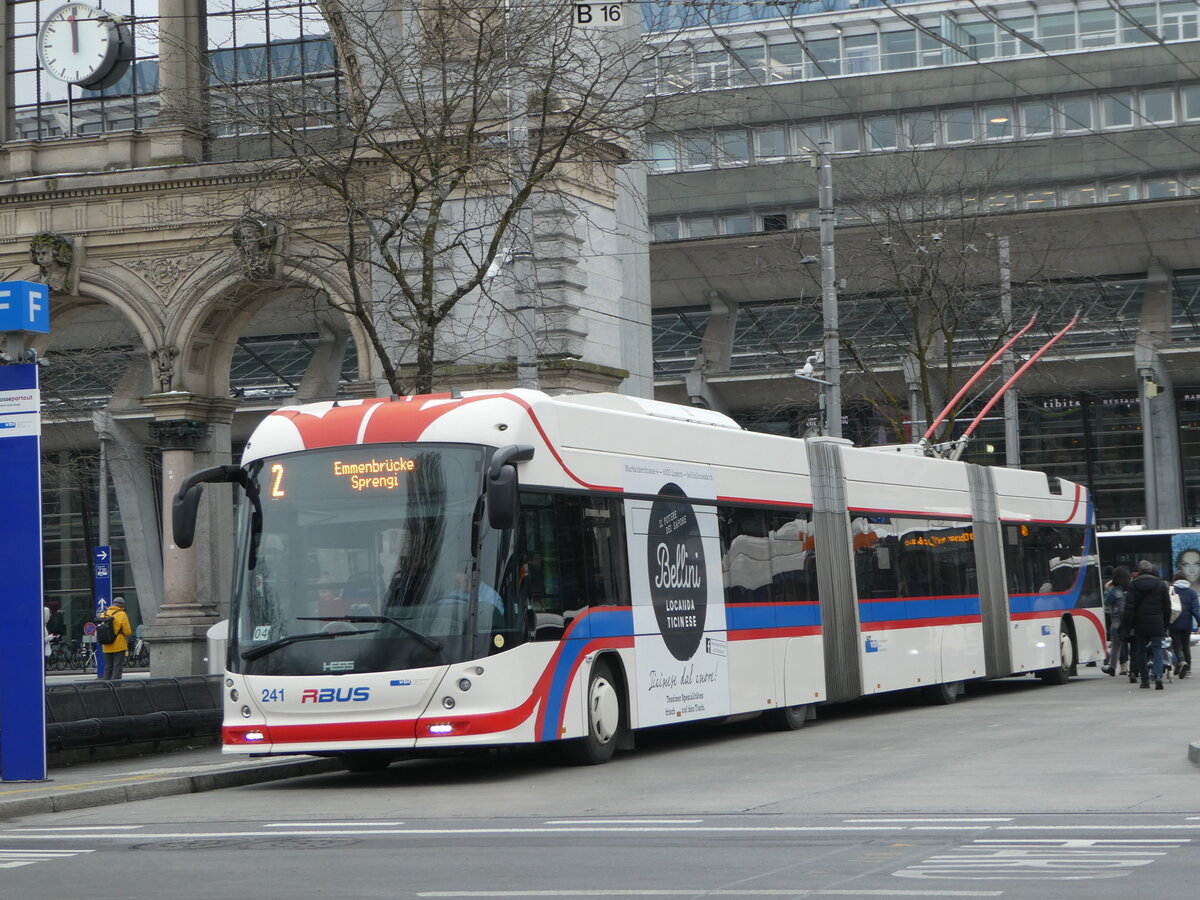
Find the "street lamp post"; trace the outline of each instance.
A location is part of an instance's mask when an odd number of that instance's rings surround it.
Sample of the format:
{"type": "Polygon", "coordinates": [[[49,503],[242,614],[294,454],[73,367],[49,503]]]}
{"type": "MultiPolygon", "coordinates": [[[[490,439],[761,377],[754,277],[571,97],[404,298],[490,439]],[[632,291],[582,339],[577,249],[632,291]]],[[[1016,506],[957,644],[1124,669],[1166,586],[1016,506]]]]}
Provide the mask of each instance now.
{"type": "Polygon", "coordinates": [[[824,390],[825,402],[825,435],[835,437],[842,437],[842,412],[840,347],[834,237],[835,215],[833,199],[832,167],[829,152],[831,145],[828,140],[818,141],[815,159],[817,164],[820,214],[819,235],[821,255],[821,271],[824,373],[827,384],[824,390]]]}

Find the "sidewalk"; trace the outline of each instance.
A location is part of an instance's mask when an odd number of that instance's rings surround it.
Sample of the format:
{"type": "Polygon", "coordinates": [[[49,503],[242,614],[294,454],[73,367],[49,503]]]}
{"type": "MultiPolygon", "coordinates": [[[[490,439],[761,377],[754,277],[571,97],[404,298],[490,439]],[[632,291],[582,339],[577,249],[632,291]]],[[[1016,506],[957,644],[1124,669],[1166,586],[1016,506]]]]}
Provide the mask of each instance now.
{"type": "Polygon", "coordinates": [[[306,756],[255,759],[241,756],[222,756],[219,745],[86,763],[51,769],[45,782],[22,782],[0,781],[0,821],[17,817],[93,807],[136,800],[198,792],[339,770],[341,765],[335,760],[306,756]]]}

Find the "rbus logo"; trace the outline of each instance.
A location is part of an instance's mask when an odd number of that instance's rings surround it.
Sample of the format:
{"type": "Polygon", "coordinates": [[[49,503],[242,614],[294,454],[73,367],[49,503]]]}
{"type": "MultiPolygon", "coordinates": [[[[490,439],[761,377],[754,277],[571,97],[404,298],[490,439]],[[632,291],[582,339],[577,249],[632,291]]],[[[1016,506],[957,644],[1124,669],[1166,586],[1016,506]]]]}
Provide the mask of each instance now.
{"type": "Polygon", "coordinates": [[[704,551],[696,514],[682,489],[676,483],[666,483],[659,491],[659,497],[652,506],[647,541],[647,558],[649,566],[649,588],[659,628],[668,649],[677,660],[686,661],[694,656],[703,635],[705,620],[707,595],[704,551]]]}
{"type": "Polygon", "coordinates": [[[352,688],[343,688],[307,689],[302,692],[301,703],[361,702],[369,699],[369,687],[361,686],[352,688]]]}

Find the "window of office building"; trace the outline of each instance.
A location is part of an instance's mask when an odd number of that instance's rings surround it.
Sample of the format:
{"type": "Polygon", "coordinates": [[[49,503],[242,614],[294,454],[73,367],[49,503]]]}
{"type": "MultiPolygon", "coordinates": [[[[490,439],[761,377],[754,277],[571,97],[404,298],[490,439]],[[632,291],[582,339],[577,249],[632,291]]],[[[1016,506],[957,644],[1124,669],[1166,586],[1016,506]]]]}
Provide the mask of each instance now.
{"type": "Polygon", "coordinates": [[[1108,46],[1117,43],[1117,16],[1113,10],[1105,9],[1101,10],[1079,10],[1079,47],[1086,48],[1108,46]]]}
{"type": "Polygon", "coordinates": [[[904,116],[903,121],[904,137],[908,146],[915,148],[933,146],[937,141],[937,119],[934,111],[922,111],[904,116]]]}
{"type": "Polygon", "coordinates": [[[881,35],[882,54],[881,59],[883,70],[891,70],[912,68],[917,66],[917,32],[912,30],[888,32],[881,35]]]}
{"type": "Polygon", "coordinates": [[[849,36],[844,39],[844,49],[845,73],[850,74],[878,72],[880,68],[880,59],[878,38],[875,34],[865,35],[849,36]]]}
{"type": "Polygon", "coordinates": [[[1189,120],[1196,120],[1200,119],[1200,85],[1189,85],[1181,88],[1181,110],[1183,118],[1189,120]]]}
{"type": "Polygon", "coordinates": [[[1064,133],[1079,133],[1091,131],[1093,127],[1093,115],[1094,99],[1090,96],[1083,97],[1070,97],[1064,98],[1059,102],[1060,118],[1060,127],[1064,133]]]}
{"type": "Polygon", "coordinates": [[[1159,35],[1165,40],[1188,40],[1197,38],[1197,4],[1191,0],[1185,0],[1185,2],[1164,2],[1160,4],[1160,20],[1159,35]]]}
{"type": "Polygon", "coordinates": [[[875,150],[895,149],[897,145],[897,135],[896,120],[894,116],[868,118],[865,123],[868,140],[868,149],[875,150]]]}
{"type": "Polygon", "coordinates": [[[942,119],[945,135],[945,142],[951,144],[968,142],[975,140],[975,116],[973,108],[947,110],[942,113],[942,119]]]}
{"type": "Polygon", "coordinates": [[[989,140],[998,140],[1007,139],[1013,137],[1012,107],[1008,105],[994,105],[982,107],[982,121],[985,138],[989,140]]]}
{"type": "Polygon", "coordinates": [[[782,159],[788,155],[786,129],[782,126],[772,126],[754,129],[755,139],[755,151],[757,159],[761,160],[772,159],[782,159]]]}
{"type": "Polygon", "coordinates": [[[1038,137],[1053,134],[1053,107],[1047,102],[1038,102],[1022,104],[1021,109],[1021,129],[1023,137],[1038,137]]]}
{"type": "Polygon", "coordinates": [[[209,77],[214,127],[218,134],[244,134],[265,131],[263,118],[285,119],[294,127],[329,127],[337,124],[340,88],[332,39],[315,0],[207,0],[207,36],[209,77]]]}
{"type": "Polygon", "coordinates": [[[44,0],[10,0],[7,5],[9,36],[6,42],[10,132],[9,139],[43,140],[53,138],[139,130],[154,124],[158,115],[158,0],[92,0],[94,5],[135,22],[126,29],[133,51],[133,61],[118,82],[100,90],[89,90],[56,79],[39,64],[36,47],[36,38],[45,20],[63,4],[44,0]]]}
{"type": "Polygon", "coordinates": [[[650,161],[651,168],[656,171],[663,172],[675,171],[678,163],[676,143],[673,139],[661,139],[649,141],[650,161]]]}
{"type": "Polygon", "coordinates": [[[718,132],[717,139],[721,163],[725,165],[743,164],[749,161],[750,157],[749,134],[744,128],[732,131],[718,132]]]}
{"type": "Polygon", "coordinates": [[[1045,49],[1050,52],[1070,50],[1075,49],[1076,37],[1075,14],[1071,12],[1038,16],[1038,31],[1040,42],[1045,49]]]}
{"type": "Polygon", "coordinates": [[[1102,126],[1107,129],[1130,127],[1133,123],[1133,116],[1132,95],[1128,92],[1114,92],[1116,93],[1102,95],[1100,99],[1102,126]]]}
{"type": "Polygon", "coordinates": [[[684,161],[687,168],[711,168],[715,162],[715,154],[713,141],[711,136],[707,134],[695,134],[685,136],[683,141],[684,161]]]}
{"type": "Polygon", "coordinates": [[[804,75],[805,53],[799,42],[791,41],[785,43],[769,44],[767,48],[768,66],[772,81],[785,81],[802,79],[804,75]]]}
{"type": "Polygon", "coordinates": [[[1172,124],[1175,118],[1174,101],[1174,91],[1168,88],[1143,91],[1140,93],[1141,115],[1145,122],[1153,124],[1172,124]]]}
{"type": "Polygon", "coordinates": [[[998,29],[998,55],[1002,57],[1020,56],[1036,52],[1032,42],[1035,38],[1035,22],[1033,16],[1018,16],[1003,19],[1002,24],[998,29]]]}
{"type": "Polygon", "coordinates": [[[806,70],[806,78],[815,79],[841,74],[840,40],[836,38],[831,39],[811,40],[806,42],[806,48],[809,61],[806,70]]]}

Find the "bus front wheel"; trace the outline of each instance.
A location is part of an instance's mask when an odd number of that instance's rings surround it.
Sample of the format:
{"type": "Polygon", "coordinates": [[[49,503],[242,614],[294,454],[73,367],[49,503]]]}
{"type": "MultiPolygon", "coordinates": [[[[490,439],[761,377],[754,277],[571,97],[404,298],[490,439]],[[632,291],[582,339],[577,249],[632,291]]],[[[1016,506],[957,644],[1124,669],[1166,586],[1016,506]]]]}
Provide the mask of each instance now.
{"type": "Polygon", "coordinates": [[[624,712],[620,686],[607,662],[602,660],[593,666],[589,679],[586,698],[587,704],[587,734],[582,738],[564,743],[563,748],[568,761],[578,765],[596,765],[605,763],[613,758],[624,724],[624,712]]]}

